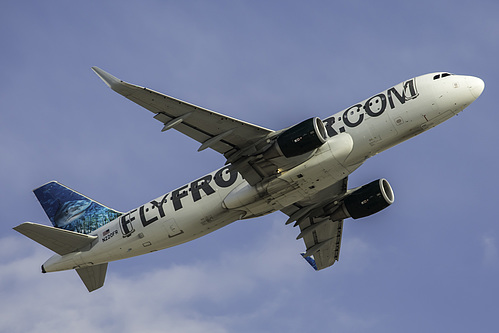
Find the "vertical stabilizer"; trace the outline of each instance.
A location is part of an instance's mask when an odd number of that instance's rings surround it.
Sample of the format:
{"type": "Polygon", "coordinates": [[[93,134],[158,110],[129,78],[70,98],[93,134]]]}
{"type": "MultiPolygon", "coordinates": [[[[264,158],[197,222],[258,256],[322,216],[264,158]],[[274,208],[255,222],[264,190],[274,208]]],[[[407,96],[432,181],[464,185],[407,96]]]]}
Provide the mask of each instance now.
{"type": "Polygon", "coordinates": [[[122,215],[122,213],[109,208],[69,188],[57,182],[53,181],[38,188],[33,191],[48,216],[54,227],[85,234],[88,234],[122,215]]]}

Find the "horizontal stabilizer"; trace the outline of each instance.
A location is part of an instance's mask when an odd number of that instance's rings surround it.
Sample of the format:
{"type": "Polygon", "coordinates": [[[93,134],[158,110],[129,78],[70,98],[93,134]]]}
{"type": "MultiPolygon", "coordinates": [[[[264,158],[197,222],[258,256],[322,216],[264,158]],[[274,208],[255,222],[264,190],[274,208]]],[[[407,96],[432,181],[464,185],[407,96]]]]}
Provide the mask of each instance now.
{"type": "Polygon", "coordinates": [[[58,228],[38,224],[29,222],[25,222],[13,228],[15,230],[62,256],[63,255],[83,249],[86,247],[91,245],[93,241],[97,239],[97,236],[92,236],[78,233],[58,228]]]}
{"type": "Polygon", "coordinates": [[[89,292],[91,292],[103,286],[106,274],[108,263],[101,264],[77,269],[75,269],[83,282],[87,288],[89,292]]]}

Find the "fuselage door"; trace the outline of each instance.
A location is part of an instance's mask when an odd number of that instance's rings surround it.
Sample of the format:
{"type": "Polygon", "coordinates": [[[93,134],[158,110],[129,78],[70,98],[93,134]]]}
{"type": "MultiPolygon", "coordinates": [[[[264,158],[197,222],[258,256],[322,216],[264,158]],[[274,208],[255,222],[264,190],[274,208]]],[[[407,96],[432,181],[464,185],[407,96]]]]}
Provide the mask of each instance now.
{"type": "Polygon", "coordinates": [[[170,238],[174,237],[183,233],[183,230],[180,229],[174,218],[170,218],[172,219],[168,219],[165,223],[165,227],[166,227],[169,238],[170,238]]]}

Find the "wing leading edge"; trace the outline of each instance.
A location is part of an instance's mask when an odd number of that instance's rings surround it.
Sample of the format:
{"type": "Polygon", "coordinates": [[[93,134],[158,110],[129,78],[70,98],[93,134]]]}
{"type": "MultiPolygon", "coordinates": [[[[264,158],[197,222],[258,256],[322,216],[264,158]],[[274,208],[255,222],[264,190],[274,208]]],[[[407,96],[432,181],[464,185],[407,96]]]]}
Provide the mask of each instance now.
{"type": "Polygon", "coordinates": [[[172,128],[192,138],[201,144],[198,151],[210,148],[224,155],[227,160],[226,164],[231,164],[231,168],[241,174],[250,185],[254,185],[270,177],[274,177],[282,167],[288,167],[290,162],[286,159],[280,161],[272,158],[268,159],[262,154],[269,149],[283,130],[275,131],[230,117],[186,102],[137,85],[130,84],[119,79],[97,67],[92,67],[93,71],[114,91],[154,113],[154,118],[164,124],[162,132],[172,128]]]}
{"type": "Polygon", "coordinates": [[[201,143],[199,151],[210,148],[228,157],[235,153],[251,146],[265,138],[274,131],[249,123],[188,103],[152,90],[125,82],[117,78],[97,67],[91,68],[111,89],[155,114],[154,118],[164,124],[163,131],[173,128],[201,143]]]}

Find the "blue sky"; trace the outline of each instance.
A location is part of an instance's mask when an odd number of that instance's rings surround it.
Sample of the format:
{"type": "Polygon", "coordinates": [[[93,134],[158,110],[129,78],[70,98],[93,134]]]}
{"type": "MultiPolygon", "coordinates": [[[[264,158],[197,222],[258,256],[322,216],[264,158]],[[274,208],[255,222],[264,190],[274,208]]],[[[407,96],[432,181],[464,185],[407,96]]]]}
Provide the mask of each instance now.
{"type": "Polygon", "coordinates": [[[499,44],[498,1],[420,1],[415,2],[251,1],[87,1],[76,4],[62,1],[29,2],[5,1],[0,12],[1,71],[0,92],[0,313],[0,331],[19,332],[110,332],[302,332],[306,331],[387,332],[496,331],[499,269],[499,230],[496,211],[498,157],[496,153],[498,116],[496,102],[499,44]],[[52,253],[10,229],[23,221],[50,224],[31,190],[51,180],[57,180],[117,210],[130,210],[223,165],[224,159],[211,149],[197,153],[198,143],[173,131],[161,133],[161,126],[147,111],[109,90],[89,68],[96,65],[120,78],[268,128],[281,129],[313,116],[324,118],[411,77],[439,70],[478,76],[486,82],[484,94],[463,113],[432,130],[372,158],[350,177],[351,187],[385,176],[395,189],[396,203],[384,211],[364,220],[346,221],[340,262],[326,270],[315,273],[299,255],[305,246],[295,238],[299,231],[283,224],[287,218],[281,213],[233,224],[189,244],[110,264],[104,288],[89,294],[74,271],[41,275],[39,267],[52,253]]]}

